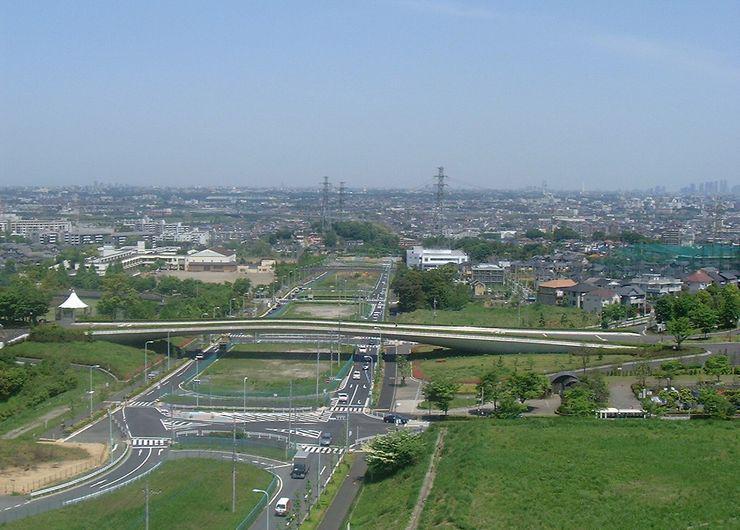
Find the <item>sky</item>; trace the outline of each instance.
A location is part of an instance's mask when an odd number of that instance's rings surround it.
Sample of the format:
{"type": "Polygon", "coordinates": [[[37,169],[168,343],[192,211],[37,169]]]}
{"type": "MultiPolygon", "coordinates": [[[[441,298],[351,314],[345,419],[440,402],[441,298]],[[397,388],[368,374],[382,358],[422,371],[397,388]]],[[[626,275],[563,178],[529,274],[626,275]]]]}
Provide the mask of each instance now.
{"type": "Polygon", "coordinates": [[[692,182],[723,179],[740,184],[740,1],[471,1],[457,0],[217,1],[0,1],[0,185],[65,185],[97,182],[142,185],[317,186],[324,175],[353,187],[404,187],[414,189],[431,185],[437,166],[445,166],[451,188],[502,189],[546,184],[553,189],[632,189],[663,185],[674,189],[692,182]]]}

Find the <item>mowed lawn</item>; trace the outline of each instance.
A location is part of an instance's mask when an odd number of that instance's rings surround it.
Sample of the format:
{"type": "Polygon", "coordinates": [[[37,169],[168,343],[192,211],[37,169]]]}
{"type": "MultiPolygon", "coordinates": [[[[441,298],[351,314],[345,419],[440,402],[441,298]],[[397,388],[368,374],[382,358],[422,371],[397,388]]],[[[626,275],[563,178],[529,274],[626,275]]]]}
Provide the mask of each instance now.
{"type": "MultiPolygon", "coordinates": [[[[447,376],[461,383],[476,383],[483,373],[501,366],[504,372],[512,372],[516,370],[532,370],[538,373],[549,373],[582,369],[584,359],[579,356],[565,353],[541,354],[469,355],[450,353],[442,351],[431,353],[421,353],[417,356],[412,356],[412,364],[415,377],[427,380],[434,377],[447,376]]],[[[604,355],[600,360],[597,355],[592,355],[586,358],[586,366],[592,366],[624,362],[635,359],[632,355],[615,354],[604,355]]]]}
{"type": "MultiPolygon", "coordinates": [[[[75,363],[89,365],[97,364],[116,375],[120,380],[127,380],[142,372],[144,363],[144,350],[129,346],[102,341],[57,343],[46,343],[26,341],[10,347],[7,351],[17,356],[43,359],[50,358],[58,359],[66,363],[75,363]]],[[[149,349],[148,362],[150,367],[156,362],[161,360],[163,356],[149,349]]]]}
{"type": "MultiPolygon", "coordinates": [[[[251,492],[253,488],[266,489],[273,477],[267,472],[248,464],[237,463],[237,513],[231,513],[231,463],[210,459],[182,459],[166,462],[148,477],[150,492],[150,528],[155,529],[177,528],[198,530],[206,528],[235,528],[259,501],[261,494],[251,492]]],[[[92,500],[9,523],[3,528],[22,529],[68,529],[83,530],[144,528],[144,480],[139,480],[119,490],[92,500]]]]}
{"type": "Polygon", "coordinates": [[[328,294],[333,291],[337,296],[343,294],[346,296],[354,295],[358,291],[371,289],[375,287],[380,275],[380,271],[334,271],[324,276],[319,280],[310,285],[312,292],[316,294],[328,294]]]}
{"type": "Polygon", "coordinates": [[[418,310],[398,315],[397,323],[481,326],[518,328],[539,328],[562,329],[581,328],[600,323],[597,316],[576,308],[552,306],[537,304],[525,305],[521,307],[521,320],[519,310],[515,307],[494,307],[488,308],[477,302],[470,302],[460,311],[444,310],[437,310],[436,318],[432,310],[418,310]],[[544,326],[539,318],[544,318],[544,326]]]}
{"type": "MultiPolygon", "coordinates": [[[[682,528],[688,527],[737,528],[740,511],[737,501],[740,461],[737,424],[733,422],[671,422],[659,420],[615,421],[582,420],[558,418],[503,422],[483,421],[450,423],[434,486],[423,511],[420,528],[450,529],[511,528],[682,528]]],[[[395,491],[391,480],[384,491],[395,491]]]]}
{"type": "MultiPolygon", "coordinates": [[[[242,394],[244,387],[244,377],[248,377],[246,388],[248,394],[276,394],[283,396],[289,394],[289,382],[293,379],[293,395],[303,395],[315,392],[316,384],[316,360],[302,359],[293,360],[255,353],[253,357],[223,357],[209,366],[201,375],[200,392],[207,393],[209,390],[215,394],[219,392],[242,394]]],[[[320,391],[326,386],[325,381],[330,375],[330,364],[327,354],[319,360],[319,377],[320,391]]],[[[331,370],[336,374],[337,368],[336,359],[331,370]]]]}

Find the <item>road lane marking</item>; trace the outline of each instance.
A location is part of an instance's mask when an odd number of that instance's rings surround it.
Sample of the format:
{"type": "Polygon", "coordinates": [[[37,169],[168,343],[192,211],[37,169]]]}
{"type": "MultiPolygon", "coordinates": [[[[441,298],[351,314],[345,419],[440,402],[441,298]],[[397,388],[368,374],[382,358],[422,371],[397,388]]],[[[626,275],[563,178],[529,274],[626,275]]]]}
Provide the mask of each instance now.
{"type": "Polygon", "coordinates": [[[109,486],[124,479],[139,470],[143,466],[144,466],[151,456],[152,454],[152,450],[148,448],[148,454],[140,464],[135,468],[128,473],[117,479],[112,481],[105,486],[109,486]]]}

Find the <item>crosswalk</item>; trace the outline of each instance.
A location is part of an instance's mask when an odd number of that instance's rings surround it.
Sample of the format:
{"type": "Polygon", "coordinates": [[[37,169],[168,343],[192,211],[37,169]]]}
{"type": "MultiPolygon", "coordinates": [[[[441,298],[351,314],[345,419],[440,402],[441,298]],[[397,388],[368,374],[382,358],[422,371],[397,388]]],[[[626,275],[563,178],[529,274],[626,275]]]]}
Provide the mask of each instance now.
{"type": "Polygon", "coordinates": [[[321,434],[322,431],[318,430],[308,429],[290,429],[290,431],[287,429],[283,429],[267,428],[266,430],[270,431],[277,432],[284,434],[288,434],[290,432],[291,435],[300,436],[310,438],[318,438],[321,434]]]}
{"type": "Polygon", "coordinates": [[[156,400],[152,400],[154,401],[134,401],[127,403],[126,407],[151,407],[155,406],[156,400]]]}
{"type": "Polygon", "coordinates": [[[169,445],[169,439],[165,438],[132,438],[132,447],[136,448],[145,447],[165,447],[169,445]]]}
{"type": "Polygon", "coordinates": [[[337,412],[359,413],[363,413],[365,407],[361,405],[347,405],[349,406],[341,405],[333,405],[330,410],[332,413],[337,412]]]}
{"type": "Polygon", "coordinates": [[[299,444],[299,448],[304,451],[308,453],[331,454],[338,454],[343,452],[343,449],[338,447],[324,447],[315,445],[303,444],[299,444]]]}
{"type": "Polygon", "coordinates": [[[160,421],[165,429],[171,431],[176,430],[180,430],[188,428],[194,428],[208,425],[205,423],[200,423],[182,420],[162,419],[160,421]]]}

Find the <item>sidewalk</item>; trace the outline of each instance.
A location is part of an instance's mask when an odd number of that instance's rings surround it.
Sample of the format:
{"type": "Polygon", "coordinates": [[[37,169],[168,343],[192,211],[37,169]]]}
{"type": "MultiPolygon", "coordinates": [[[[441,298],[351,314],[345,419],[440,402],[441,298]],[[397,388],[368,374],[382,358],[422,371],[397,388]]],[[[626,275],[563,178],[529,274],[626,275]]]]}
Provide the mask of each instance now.
{"type": "Polygon", "coordinates": [[[390,409],[401,414],[412,414],[414,415],[425,412],[416,407],[423,399],[421,392],[422,382],[411,377],[406,377],[406,384],[402,386],[399,381],[395,389],[395,402],[390,409]]]}
{"type": "Polygon", "coordinates": [[[345,520],[362,485],[367,467],[363,453],[357,453],[357,457],[344,480],[332,503],[329,507],[321,523],[318,528],[320,530],[336,530],[340,529],[345,520]]]}

